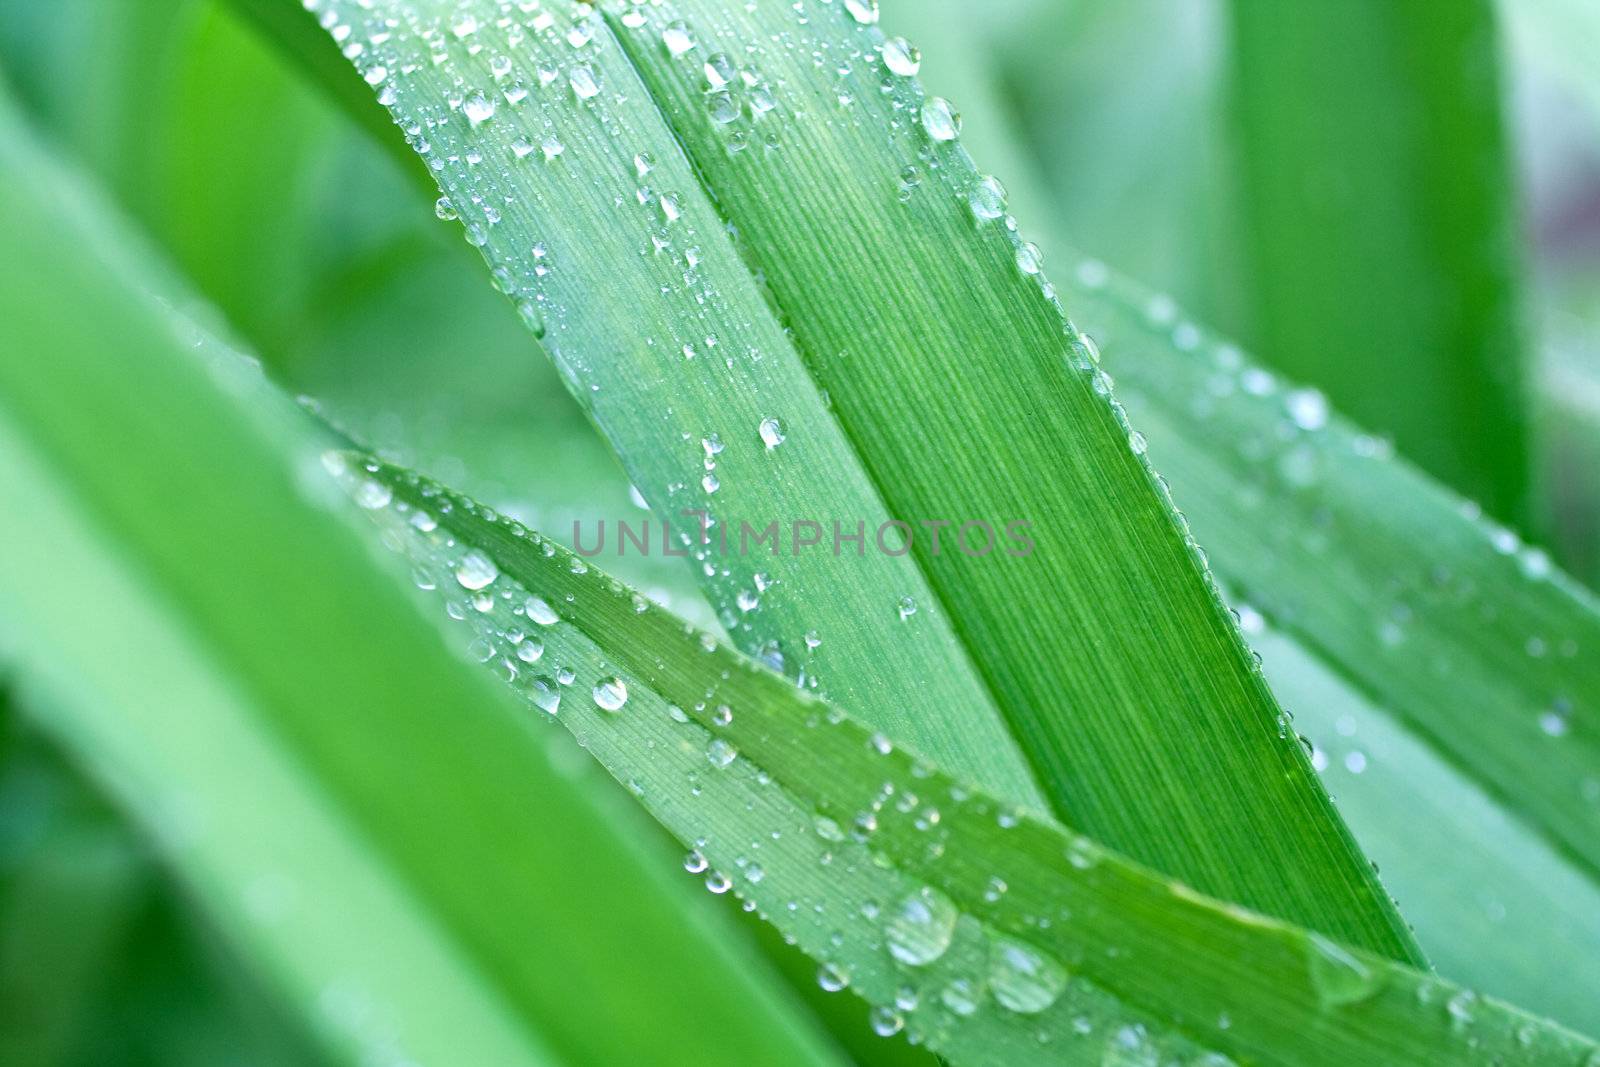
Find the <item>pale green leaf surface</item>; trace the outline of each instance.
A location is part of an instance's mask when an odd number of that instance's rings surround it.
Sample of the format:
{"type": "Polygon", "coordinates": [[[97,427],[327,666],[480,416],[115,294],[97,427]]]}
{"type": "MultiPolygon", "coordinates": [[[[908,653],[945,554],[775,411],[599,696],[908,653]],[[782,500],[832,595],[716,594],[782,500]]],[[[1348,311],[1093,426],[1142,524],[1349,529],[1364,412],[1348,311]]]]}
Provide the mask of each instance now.
{"type": "Polygon", "coordinates": [[[1201,895],[957,780],[775,674],[727,649],[535,533],[411,473],[344,452],[338,476],[453,618],[464,619],[477,655],[521,693],[531,715],[566,728],[692,850],[685,866],[715,893],[733,892],[821,963],[819,983],[852,990],[877,1006],[880,1027],[901,1028],[955,1064],[1234,1062],[1328,1064],[1576,1063],[1595,1050],[1582,1038],[1421,973],[1201,895]]]}
{"type": "Polygon", "coordinates": [[[827,1048],[716,913],[660,877],[659,852],[608,788],[573,771],[573,756],[530,734],[496,693],[449,658],[345,522],[306,494],[321,436],[246,363],[137,285],[172,294],[161,267],[61,169],[50,163],[8,114],[0,161],[9,193],[0,208],[9,243],[0,293],[0,347],[30,356],[0,361],[5,498],[29,504],[4,511],[5,653],[27,705],[150,833],[210,914],[333,1050],[352,1060],[394,1056],[501,1064],[620,1060],[829,1061],[827,1048]],[[614,998],[627,998],[637,1026],[609,1026],[614,998]]]}
{"type": "MultiPolygon", "coordinates": [[[[1095,393],[1093,367],[1037,284],[1017,267],[1014,241],[998,218],[974,227],[971,166],[957,146],[930,144],[915,116],[921,93],[910,80],[882,91],[876,37],[840,8],[725,10],[714,4],[618,11],[625,58],[606,23],[503,15],[492,5],[379,4],[371,11],[338,2],[318,6],[326,24],[368,46],[358,62],[435,168],[449,199],[510,290],[658,513],[710,503],[723,528],[810,516],[876,525],[886,512],[904,519],[1029,520],[1039,549],[1027,560],[932,554],[924,539],[910,558],[867,557],[766,559],[718,558],[706,583],[736,641],[818,681],[823,691],[965,773],[990,747],[963,736],[993,720],[968,664],[969,651],[1061,810],[1076,824],[1215,891],[1400,954],[1412,953],[1405,931],[1327,805],[1296,744],[1278,738],[1277,712],[1111,404],[1095,393]],[[707,183],[807,362],[803,368],[723,231],[696,176],[707,183]],[[728,79],[735,122],[715,130],[721,99],[698,84],[724,50],[749,70],[728,79]],[[692,54],[672,62],[661,31],[683,15],[692,54]],[[765,417],[783,421],[786,443],[765,449],[755,429],[765,417]],[[1136,613],[1138,630],[1105,623],[1112,603],[1136,613]],[[639,73],[663,101],[672,129],[651,102],[639,73]],[[797,639],[814,627],[822,643],[807,654],[797,639]],[[734,605],[759,591],[759,609],[740,615],[734,605]],[[978,695],[952,702],[949,685],[978,695]],[[703,454],[713,432],[725,451],[703,454]]],[[[1017,799],[1015,767],[995,780],[1017,799]]]]}

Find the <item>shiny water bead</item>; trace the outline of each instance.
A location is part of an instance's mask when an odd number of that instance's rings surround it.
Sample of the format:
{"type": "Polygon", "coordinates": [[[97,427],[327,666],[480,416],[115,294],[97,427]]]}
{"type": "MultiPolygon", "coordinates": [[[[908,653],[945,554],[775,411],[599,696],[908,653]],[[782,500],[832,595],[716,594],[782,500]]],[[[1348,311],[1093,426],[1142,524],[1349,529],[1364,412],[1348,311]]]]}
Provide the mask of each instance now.
{"type": "Polygon", "coordinates": [[[494,582],[500,573],[494,563],[481,553],[474,551],[467,553],[455,570],[455,576],[458,582],[463,588],[474,591],[483,589],[494,582]]]}
{"type": "Polygon", "coordinates": [[[959,913],[953,902],[931,887],[923,887],[901,900],[889,910],[884,927],[885,940],[890,954],[897,960],[909,966],[924,966],[938,959],[948,950],[953,938],[959,913]]]}
{"type": "Polygon", "coordinates": [[[768,418],[761,421],[758,429],[759,435],[766,448],[773,449],[777,447],[785,441],[786,435],[781,422],[775,418],[768,418]]]}
{"type": "Polygon", "coordinates": [[[529,596],[524,604],[524,613],[532,621],[543,626],[551,626],[559,621],[559,614],[540,596],[529,596]]]}
{"type": "Polygon", "coordinates": [[[892,37],[881,46],[881,52],[885,65],[893,74],[903,77],[914,76],[920,70],[921,58],[921,51],[903,37],[892,37]]]}
{"type": "Polygon", "coordinates": [[[979,178],[969,193],[968,198],[970,208],[974,216],[980,220],[991,220],[999,218],[1004,214],[1006,206],[1006,191],[996,177],[986,175],[979,178]]]}
{"type": "Polygon", "coordinates": [[[863,25],[877,24],[880,16],[878,0],[844,0],[845,8],[856,22],[863,25]]]}
{"type": "Polygon", "coordinates": [[[708,744],[706,752],[708,760],[712,765],[718,768],[725,768],[731,764],[737,756],[737,750],[734,745],[722,738],[715,738],[708,744]]]}
{"type": "Polygon", "coordinates": [[[374,479],[365,479],[357,487],[354,493],[355,500],[360,507],[371,510],[377,510],[388,506],[392,499],[392,491],[388,486],[374,479]]]}
{"type": "Polygon", "coordinates": [[[921,124],[927,136],[936,142],[947,142],[955,140],[959,133],[961,125],[961,117],[943,97],[930,97],[923,103],[920,114],[921,124]]]}
{"type": "Polygon", "coordinates": [[[991,994],[1003,1007],[1020,1014],[1036,1014],[1050,1007],[1059,997],[1067,982],[1067,973],[1056,961],[1023,944],[1007,939],[996,939],[992,949],[989,983],[991,994]]]}
{"type": "Polygon", "coordinates": [[[1319,390],[1307,388],[1291,391],[1285,398],[1286,409],[1291,419],[1300,429],[1311,431],[1322,429],[1327,425],[1330,415],[1330,407],[1326,398],[1319,390]]]}
{"type": "Polygon", "coordinates": [[[1015,259],[1019,270],[1028,275],[1038,275],[1042,269],[1043,258],[1038,246],[1030,242],[1024,242],[1017,247],[1015,259]]]}
{"type": "Polygon", "coordinates": [[[706,94],[704,99],[708,115],[712,121],[720,125],[728,125],[737,120],[740,112],[739,105],[728,91],[714,91],[706,94]]]}
{"type": "Polygon", "coordinates": [[[726,88],[735,76],[736,72],[733,62],[726,53],[719,52],[708,57],[703,66],[703,72],[708,86],[712,89],[721,89],[726,88]]]}
{"type": "Polygon", "coordinates": [[[629,698],[626,685],[621,679],[614,676],[602,680],[593,687],[593,698],[597,706],[608,712],[619,712],[629,698]]]}
{"type": "Polygon", "coordinates": [[[561,695],[557,682],[549,677],[541,675],[533,679],[530,685],[530,697],[536,706],[550,715],[557,714],[561,700],[561,695]]]}
{"type": "Polygon", "coordinates": [[[671,56],[676,57],[681,56],[695,47],[696,43],[685,21],[679,20],[671,23],[663,30],[662,39],[664,45],[671,56]]]}
{"type": "Polygon", "coordinates": [[[585,100],[591,99],[599,94],[600,88],[596,74],[590,66],[581,65],[574,68],[569,75],[569,84],[575,95],[579,98],[585,100]]]}
{"type": "Polygon", "coordinates": [[[474,128],[487,121],[495,114],[496,104],[482,93],[475,93],[463,102],[462,109],[470,124],[474,128]]]}
{"type": "Polygon", "coordinates": [[[892,1007],[879,1005],[873,1008],[870,1013],[869,1019],[872,1030],[880,1037],[890,1037],[898,1033],[904,1026],[904,1018],[892,1007]]]}
{"type": "Polygon", "coordinates": [[[825,963],[818,970],[817,979],[819,987],[826,992],[837,992],[846,988],[849,984],[849,978],[846,973],[834,965],[825,963]]]}

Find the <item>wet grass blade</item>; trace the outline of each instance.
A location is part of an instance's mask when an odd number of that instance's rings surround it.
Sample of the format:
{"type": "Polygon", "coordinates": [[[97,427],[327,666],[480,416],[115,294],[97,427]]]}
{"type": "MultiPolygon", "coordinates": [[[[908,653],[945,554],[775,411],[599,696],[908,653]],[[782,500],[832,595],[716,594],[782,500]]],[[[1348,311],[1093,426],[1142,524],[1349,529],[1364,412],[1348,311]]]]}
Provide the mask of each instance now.
{"type": "Polygon", "coordinates": [[[568,730],[691,850],[685,866],[717,894],[731,891],[819,962],[823,988],[852,990],[875,1005],[874,1022],[885,1035],[903,1029],[954,1064],[1101,1063],[1106,1058],[1318,1064],[1380,1063],[1575,1063],[1595,1050],[1586,1039],[1392,962],[1212,900],[954,778],[849,716],[697,631],[549,541],[410,472],[347,452],[333,468],[355,501],[388,500],[366,511],[465,627],[462,635],[523,696],[530,714],[568,730]]]}
{"type": "Polygon", "coordinates": [[[531,733],[496,689],[451,658],[350,525],[325,505],[334,493],[315,463],[326,439],[248,363],[171,307],[187,298],[123,225],[41,151],[6,110],[0,164],[8,192],[0,211],[8,237],[0,295],[0,347],[30,357],[0,361],[0,483],[15,506],[1,514],[4,656],[20,700],[150,835],[209,916],[333,1053],[349,1063],[381,1058],[477,1063],[751,1061],[830,1062],[828,1046],[775,988],[717,911],[662,876],[659,844],[603,780],[572,773],[575,754],[531,733]],[[614,1025],[617,997],[630,1003],[630,1026],[614,1025]]]}
{"type": "Polygon", "coordinates": [[[1493,0],[1451,0],[1397,5],[1381,0],[1286,5],[1264,0],[1231,0],[1234,111],[1258,349],[1285,375],[1321,386],[1345,412],[1372,429],[1393,436],[1405,454],[1506,522],[1525,516],[1529,457],[1524,412],[1516,225],[1501,97],[1493,0]]]}
{"type": "Polygon", "coordinates": [[[542,10],[521,19],[488,4],[315,4],[332,33],[362,47],[356,62],[440,177],[444,213],[458,215],[659,514],[709,507],[724,530],[805,516],[874,529],[883,518],[1032,523],[1037,550],[1028,561],[932,554],[925,537],[910,557],[707,559],[706,588],[738,643],[804,677],[889,732],[1017,801],[1035,803],[1035,773],[1054,807],[1077,825],[1208,889],[1405,957],[1416,950],[1330,809],[1138,453],[1138,442],[1097,389],[1092,360],[1019,259],[997,190],[977,177],[932,104],[925,127],[916,83],[884,69],[877,32],[843,8],[732,10],[706,3],[616,9],[616,23],[542,10]],[[1007,740],[987,694],[993,694],[1028,760],[1007,740]],[[719,211],[738,229],[740,245],[727,241],[719,211]],[[836,60],[815,67],[811,49],[836,60]]]}
{"type": "MultiPolygon", "coordinates": [[[[1100,344],[1134,420],[1149,433],[1152,454],[1238,605],[1276,693],[1296,715],[1293,728],[1315,742],[1329,787],[1442,973],[1592,1029],[1600,1018],[1586,990],[1600,979],[1600,966],[1583,947],[1600,938],[1600,882],[1589,846],[1600,817],[1600,759],[1578,709],[1600,706],[1600,683],[1582,650],[1600,646],[1600,625],[1592,596],[1554,568],[1543,552],[1480,518],[1473,507],[1334,413],[1324,396],[1275,377],[1165,294],[1132,283],[1063,238],[1051,198],[1019,155],[1004,112],[969,108],[974,153],[1009,177],[1020,210],[1045,224],[1040,238],[1075,320],[1100,344]]],[[[970,53],[928,51],[931,76],[959,85],[982,79],[970,53]]]]}

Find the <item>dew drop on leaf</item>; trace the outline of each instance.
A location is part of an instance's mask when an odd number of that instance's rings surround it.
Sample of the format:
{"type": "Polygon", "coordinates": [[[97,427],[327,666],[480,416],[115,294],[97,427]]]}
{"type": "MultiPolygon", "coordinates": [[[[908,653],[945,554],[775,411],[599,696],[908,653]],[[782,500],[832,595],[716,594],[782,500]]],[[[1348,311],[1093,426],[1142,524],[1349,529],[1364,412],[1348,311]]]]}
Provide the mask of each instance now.
{"type": "Polygon", "coordinates": [[[1056,961],[1026,945],[1004,938],[997,938],[993,941],[989,975],[990,989],[996,1001],[1009,1010],[1022,1014],[1036,1014],[1050,1007],[1058,998],[1066,985],[1067,973],[1056,961]]]}
{"type": "Polygon", "coordinates": [[[921,125],[928,137],[937,142],[947,142],[955,140],[959,133],[961,124],[960,116],[944,98],[935,96],[927,99],[922,106],[920,114],[921,125]]]}
{"type": "Polygon", "coordinates": [[[609,712],[619,712],[628,700],[628,693],[626,685],[621,679],[614,676],[602,680],[593,687],[593,697],[597,707],[609,712]]]}
{"type": "Polygon", "coordinates": [[[953,902],[932,887],[921,887],[895,904],[887,912],[884,928],[886,943],[890,953],[895,959],[910,966],[924,966],[938,959],[950,947],[959,913],[953,902]]]}
{"type": "Polygon", "coordinates": [[[1363,1001],[1375,993],[1382,982],[1381,974],[1339,945],[1320,936],[1312,935],[1307,942],[1307,962],[1311,983],[1323,1007],[1335,1007],[1363,1001]]]}

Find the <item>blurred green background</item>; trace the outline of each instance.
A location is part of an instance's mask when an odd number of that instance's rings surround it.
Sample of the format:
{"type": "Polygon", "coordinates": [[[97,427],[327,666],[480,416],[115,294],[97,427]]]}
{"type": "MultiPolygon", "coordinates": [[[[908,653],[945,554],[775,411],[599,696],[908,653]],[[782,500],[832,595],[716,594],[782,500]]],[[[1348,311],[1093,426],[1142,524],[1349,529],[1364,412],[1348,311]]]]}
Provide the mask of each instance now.
{"type": "MultiPolygon", "coordinates": [[[[1025,230],[1029,195],[1045,199],[1078,247],[1165,293],[1197,320],[1233,335],[1261,361],[1327,392],[1336,407],[1396,441],[1400,451],[1519,529],[1591,585],[1600,579],[1600,64],[1600,9],[1587,0],[1506,0],[1505,4],[1227,0],[885,0],[883,26],[922,45],[925,82],[942,95],[984,94],[1011,122],[964,132],[981,165],[987,140],[1003,139],[1034,173],[1006,179],[1025,230]]],[[[223,3],[206,0],[24,0],[0,5],[0,73],[49,140],[97,177],[220,309],[280,382],[383,451],[560,538],[577,517],[617,516],[635,508],[619,468],[453,228],[438,225],[416,177],[223,3]]],[[[0,688],[0,1056],[16,1064],[254,1064],[315,1062],[312,1044],[270,1006],[117,814],[16,713],[0,688]]],[[[685,574],[665,559],[629,557],[626,577],[703,625],[716,625],[685,574]]]]}

